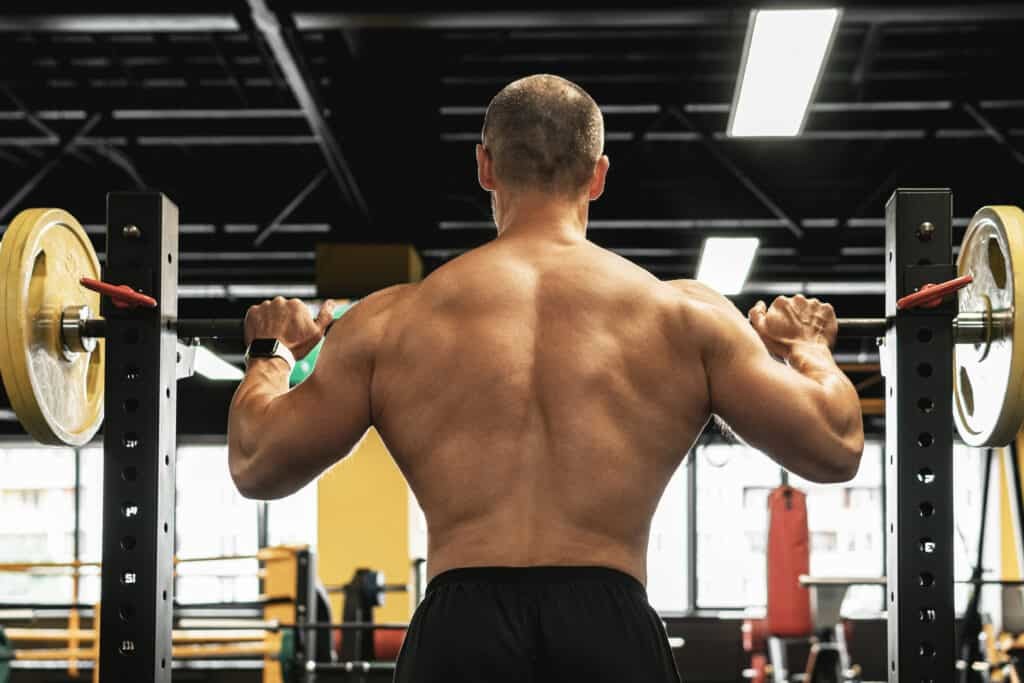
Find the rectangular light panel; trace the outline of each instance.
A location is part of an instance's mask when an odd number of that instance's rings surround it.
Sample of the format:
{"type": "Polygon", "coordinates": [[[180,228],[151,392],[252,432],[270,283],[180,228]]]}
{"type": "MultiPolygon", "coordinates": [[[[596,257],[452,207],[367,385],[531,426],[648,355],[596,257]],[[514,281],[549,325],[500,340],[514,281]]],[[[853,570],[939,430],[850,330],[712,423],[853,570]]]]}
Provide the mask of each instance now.
{"type": "Polygon", "coordinates": [[[798,135],[802,130],[810,102],[815,90],[834,37],[841,11],[832,9],[752,10],[742,60],[727,132],[730,137],[781,137],[798,135]]]}
{"type": "Polygon", "coordinates": [[[705,240],[698,268],[696,279],[724,295],[735,295],[741,292],[749,274],[759,243],[758,238],[726,238],[712,237],[705,240]]]}

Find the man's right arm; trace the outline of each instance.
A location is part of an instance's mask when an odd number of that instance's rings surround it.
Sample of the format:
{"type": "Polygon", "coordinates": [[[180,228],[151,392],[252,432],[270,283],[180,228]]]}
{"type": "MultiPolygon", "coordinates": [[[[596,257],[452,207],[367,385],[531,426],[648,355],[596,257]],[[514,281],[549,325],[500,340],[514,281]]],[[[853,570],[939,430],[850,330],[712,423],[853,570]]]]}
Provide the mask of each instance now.
{"type": "Polygon", "coordinates": [[[777,299],[770,309],[758,302],[747,321],[727,299],[703,287],[697,303],[707,311],[706,324],[693,326],[702,330],[702,347],[712,412],[720,416],[739,437],[803,478],[818,482],[839,482],[851,479],[857,472],[863,447],[863,419],[856,389],[834,362],[829,346],[835,335],[835,317],[830,306],[800,297],[777,299]],[[786,361],[780,363],[772,354],[786,361]]]}

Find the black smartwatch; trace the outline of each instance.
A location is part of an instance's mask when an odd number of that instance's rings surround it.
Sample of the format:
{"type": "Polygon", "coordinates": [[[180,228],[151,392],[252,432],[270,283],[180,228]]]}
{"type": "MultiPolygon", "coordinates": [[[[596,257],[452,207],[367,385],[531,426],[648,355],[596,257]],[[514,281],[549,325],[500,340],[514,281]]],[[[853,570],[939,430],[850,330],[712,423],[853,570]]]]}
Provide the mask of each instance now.
{"type": "Polygon", "coordinates": [[[295,367],[296,361],[293,355],[287,347],[276,339],[270,338],[261,338],[252,340],[247,350],[245,356],[246,366],[251,358],[281,358],[288,364],[289,372],[295,367]]]}

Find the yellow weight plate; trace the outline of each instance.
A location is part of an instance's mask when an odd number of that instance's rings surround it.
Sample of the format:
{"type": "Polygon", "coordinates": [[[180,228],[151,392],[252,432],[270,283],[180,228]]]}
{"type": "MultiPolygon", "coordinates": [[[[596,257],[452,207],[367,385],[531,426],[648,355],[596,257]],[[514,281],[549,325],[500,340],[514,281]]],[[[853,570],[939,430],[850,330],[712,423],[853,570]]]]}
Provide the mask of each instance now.
{"type": "Polygon", "coordinates": [[[1013,206],[988,206],[981,209],[974,215],[965,234],[958,259],[959,275],[971,274],[975,280],[959,292],[959,314],[985,314],[1004,321],[1002,334],[994,331],[989,341],[978,343],[957,343],[954,356],[954,419],[961,438],[969,445],[979,447],[1000,447],[1012,442],[1024,419],[1024,306],[1018,307],[1017,302],[1024,302],[1024,212],[1013,206]]]}
{"type": "Polygon", "coordinates": [[[91,353],[66,354],[60,336],[61,313],[65,306],[86,304],[94,313],[99,311],[100,296],[78,284],[81,277],[101,279],[99,261],[86,233],[74,217],[60,209],[32,209],[21,212],[11,222],[0,245],[0,374],[13,408],[21,424],[36,439],[45,444],[79,446],[89,441],[99,428],[103,417],[104,352],[102,339],[91,353]]]}

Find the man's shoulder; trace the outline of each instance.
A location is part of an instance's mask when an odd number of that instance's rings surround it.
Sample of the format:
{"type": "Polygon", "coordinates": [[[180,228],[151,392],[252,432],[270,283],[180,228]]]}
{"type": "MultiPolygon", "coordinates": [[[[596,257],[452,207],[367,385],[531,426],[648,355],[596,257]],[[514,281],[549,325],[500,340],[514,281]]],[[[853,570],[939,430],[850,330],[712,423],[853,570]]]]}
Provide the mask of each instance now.
{"type": "Polygon", "coordinates": [[[663,282],[670,304],[678,313],[678,318],[687,336],[695,336],[712,349],[719,347],[739,332],[739,328],[749,325],[741,312],[729,299],[710,287],[696,280],[680,279],[663,282]]]}

